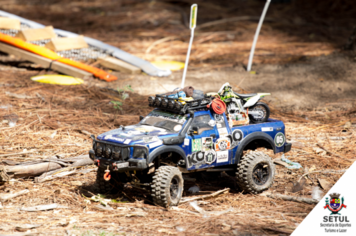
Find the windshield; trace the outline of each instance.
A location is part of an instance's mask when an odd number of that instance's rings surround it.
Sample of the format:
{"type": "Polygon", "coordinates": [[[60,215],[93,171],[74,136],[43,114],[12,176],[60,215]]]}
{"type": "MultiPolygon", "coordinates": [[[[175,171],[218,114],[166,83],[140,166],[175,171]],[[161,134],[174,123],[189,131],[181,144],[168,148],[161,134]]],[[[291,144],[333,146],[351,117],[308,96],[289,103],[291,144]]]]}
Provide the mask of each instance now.
{"type": "Polygon", "coordinates": [[[177,133],[181,130],[187,118],[184,116],[168,112],[158,110],[154,110],[139,123],[142,125],[150,125],[156,127],[162,128],[172,132],[177,133]]]}

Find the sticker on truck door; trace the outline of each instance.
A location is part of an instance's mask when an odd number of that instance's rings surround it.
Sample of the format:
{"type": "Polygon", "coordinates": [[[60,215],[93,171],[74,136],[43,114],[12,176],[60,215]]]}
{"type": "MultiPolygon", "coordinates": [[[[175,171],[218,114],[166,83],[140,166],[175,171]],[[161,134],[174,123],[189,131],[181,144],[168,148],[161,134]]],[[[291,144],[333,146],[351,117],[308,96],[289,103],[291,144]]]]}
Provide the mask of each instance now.
{"type": "Polygon", "coordinates": [[[201,151],[202,149],[202,140],[200,139],[193,139],[192,142],[192,152],[194,152],[201,151]]]}
{"type": "Polygon", "coordinates": [[[216,152],[214,150],[210,150],[206,152],[205,153],[205,163],[208,164],[213,164],[211,163],[215,162],[217,155],[216,157],[216,152]]]}
{"type": "Polygon", "coordinates": [[[230,149],[231,145],[231,140],[230,142],[229,138],[225,137],[224,138],[220,138],[216,141],[214,147],[215,145],[215,151],[224,151],[230,149]]]}
{"type": "Polygon", "coordinates": [[[213,140],[213,138],[211,137],[205,137],[203,138],[202,139],[202,151],[207,151],[212,150],[214,145],[213,140]]]}
{"type": "Polygon", "coordinates": [[[218,152],[217,153],[217,159],[216,163],[219,163],[228,162],[228,151],[220,151],[218,152]]]}

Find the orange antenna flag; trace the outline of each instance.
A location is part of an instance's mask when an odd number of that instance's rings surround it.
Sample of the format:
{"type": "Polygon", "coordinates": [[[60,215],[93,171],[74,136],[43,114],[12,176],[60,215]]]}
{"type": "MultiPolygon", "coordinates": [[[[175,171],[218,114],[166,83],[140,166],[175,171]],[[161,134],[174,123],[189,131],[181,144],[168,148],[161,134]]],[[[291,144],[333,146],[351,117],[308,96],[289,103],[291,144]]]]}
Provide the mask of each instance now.
{"type": "Polygon", "coordinates": [[[116,76],[111,75],[103,70],[100,69],[92,66],[87,65],[83,63],[64,58],[60,56],[56,53],[46,48],[29,43],[17,38],[12,37],[2,33],[0,33],[0,41],[22,49],[36,54],[45,57],[54,61],[57,61],[83,70],[93,74],[94,76],[98,78],[109,82],[111,81],[118,80],[116,76]]]}

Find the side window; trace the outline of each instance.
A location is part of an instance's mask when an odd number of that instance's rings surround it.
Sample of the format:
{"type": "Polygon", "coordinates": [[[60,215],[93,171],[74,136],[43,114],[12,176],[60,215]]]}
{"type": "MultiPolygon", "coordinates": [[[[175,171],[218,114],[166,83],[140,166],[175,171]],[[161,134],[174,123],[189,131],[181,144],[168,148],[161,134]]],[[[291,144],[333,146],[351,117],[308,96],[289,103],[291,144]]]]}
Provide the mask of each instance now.
{"type": "Polygon", "coordinates": [[[200,134],[204,131],[209,130],[213,130],[214,128],[209,125],[209,122],[211,119],[210,115],[204,115],[200,116],[194,117],[194,119],[192,123],[191,127],[197,127],[198,129],[198,133],[200,134]]]}

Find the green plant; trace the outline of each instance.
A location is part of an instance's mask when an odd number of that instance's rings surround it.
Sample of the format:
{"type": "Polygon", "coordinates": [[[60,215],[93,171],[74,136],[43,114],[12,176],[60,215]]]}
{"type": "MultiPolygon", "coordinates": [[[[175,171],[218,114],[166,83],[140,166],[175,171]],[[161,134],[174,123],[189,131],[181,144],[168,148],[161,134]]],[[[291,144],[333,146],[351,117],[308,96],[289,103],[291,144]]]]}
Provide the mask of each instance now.
{"type": "Polygon", "coordinates": [[[122,110],[123,101],[127,99],[129,96],[129,94],[125,92],[129,91],[133,92],[133,88],[132,90],[131,85],[127,85],[125,86],[121,89],[118,87],[117,90],[120,94],[121,92],[121,97],[122,101],[111,101],[111,102],[114,106],[115,109],[122,110]]]}
{"type": "Polygon", "coordinates": [[[93,231],[92,230],[89,230],[85,231],[83,234],[82,232],[82,236],[94,236],[95,235],[93,231]]]}
{"type": "Polygon", "coordinates": [[[104,231],[101,231],[99,234],[99,236],[112,236],[117,235],[110,232],[108,233],[104,231]]]}

